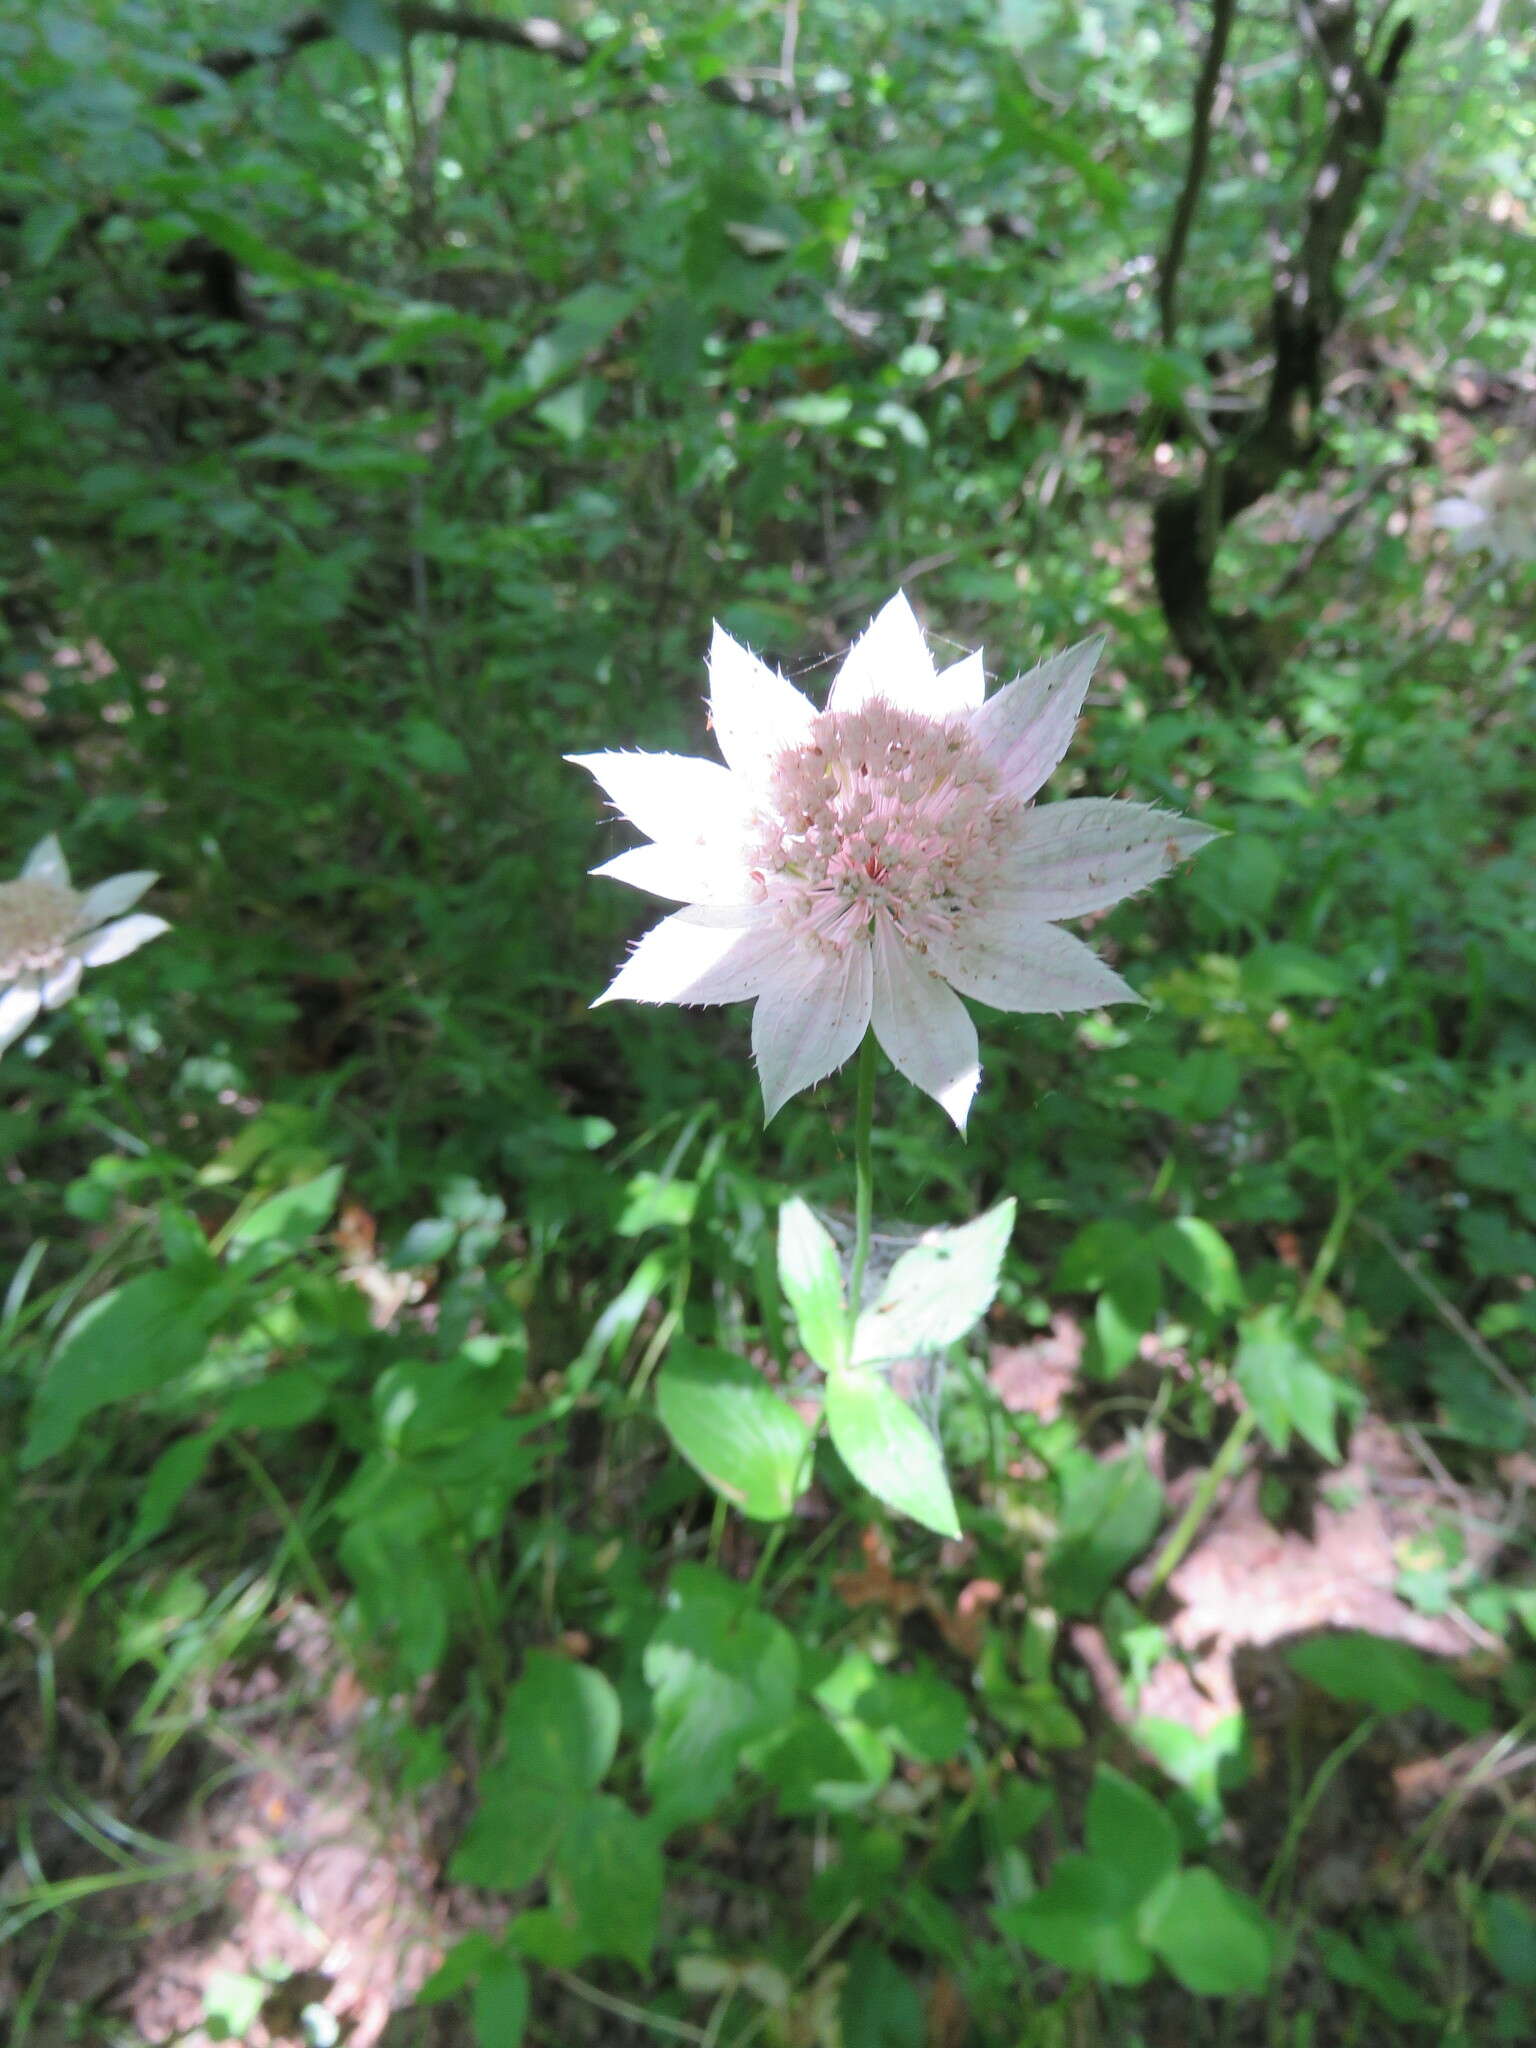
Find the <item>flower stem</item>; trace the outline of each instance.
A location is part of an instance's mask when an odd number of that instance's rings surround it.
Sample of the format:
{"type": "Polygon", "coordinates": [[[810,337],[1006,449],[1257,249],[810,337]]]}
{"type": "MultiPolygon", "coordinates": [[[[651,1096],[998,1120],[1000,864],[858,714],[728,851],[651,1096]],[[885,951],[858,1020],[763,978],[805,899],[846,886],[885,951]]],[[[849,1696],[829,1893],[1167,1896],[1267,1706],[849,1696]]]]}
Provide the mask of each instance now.
{"type": "Polygon", "coordinates": [[[849,1279],[847,1357],[851,1362],[871,1239],[873,1196],[872,1139],[875,1076],[877,1052],[873,1031],[868,1031],[862,1043],[858,1062],[854,1147],[856,1195],[855,1206],[855,1239],[849,1279]]]}

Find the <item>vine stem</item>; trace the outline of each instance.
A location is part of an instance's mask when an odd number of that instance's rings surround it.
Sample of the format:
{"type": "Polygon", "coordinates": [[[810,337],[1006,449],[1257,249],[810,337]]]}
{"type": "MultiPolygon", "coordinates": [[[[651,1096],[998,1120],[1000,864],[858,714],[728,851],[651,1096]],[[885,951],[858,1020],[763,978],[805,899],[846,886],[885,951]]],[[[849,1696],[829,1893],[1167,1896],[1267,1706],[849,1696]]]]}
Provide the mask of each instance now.
{"type": "Polygon", "coordinates": [[[859,1053],[854,1143],[855,1181],[855,1238],[849,1280],[846,1356],[851,1364],[872,1232],[873,1192],[872,1137],[877,1047],[872,1030],[865,1034],[859,1053]]]}

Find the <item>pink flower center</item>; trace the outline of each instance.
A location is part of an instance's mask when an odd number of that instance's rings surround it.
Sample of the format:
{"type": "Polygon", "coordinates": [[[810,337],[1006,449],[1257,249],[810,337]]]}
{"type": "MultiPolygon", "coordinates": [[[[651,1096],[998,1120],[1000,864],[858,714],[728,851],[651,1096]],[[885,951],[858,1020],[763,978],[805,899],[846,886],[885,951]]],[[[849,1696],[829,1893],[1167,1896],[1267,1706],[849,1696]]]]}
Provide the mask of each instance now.
{"type": "Polygon", "coordinates": [[[943,721],[924,719],[874,700],[858,711],[820,713],[806,744],[786,751],[776,763],[751,862],[754,878],[784,929],[829,951],[872,939],[876,918],[886,916],[898,935],[921,951],[977,908],[982,893],[997,878],[997,853],[1015,803],[998,795],[996,777],[983,760],[962,714],[943,721]]]}
{"type": "Polygon", "coordinates": [[[0,988],[22,975],[47,971],[62,963],[68,941],[78,930],[79,899],[74,891],[59,884],[36,878],[24,878],[0,884],[0,988]]]}

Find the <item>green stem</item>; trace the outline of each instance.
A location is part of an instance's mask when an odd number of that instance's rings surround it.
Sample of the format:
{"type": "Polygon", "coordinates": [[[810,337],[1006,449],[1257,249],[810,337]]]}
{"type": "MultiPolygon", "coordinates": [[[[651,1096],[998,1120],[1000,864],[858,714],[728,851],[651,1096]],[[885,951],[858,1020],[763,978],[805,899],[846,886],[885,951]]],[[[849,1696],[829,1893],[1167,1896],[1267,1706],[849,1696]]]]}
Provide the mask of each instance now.
{"type": "Polygon", "coordinates": [[[1257,1414],[1250,1408],[1243,1411],[1197,1486],[1182,1517],[1161,1548],[1148,1581],[1146,1598],[1157,1591],[1181,1562],[1203,1523],[1221,1486],[1241,1461],[1249,1440],[1257,1426],[1257,1414]]]}
{"type": "Polygon", "coordinates": [[[873,1196],[872,1136],[877,1049],[873,1031],[867,1032],[859,1052],[854,1144],[856,1195],[854,1248],[849,1278],[847,1356],[851,1363],[855,1331],[860,1310],[872,1228],[873,1196]]]}

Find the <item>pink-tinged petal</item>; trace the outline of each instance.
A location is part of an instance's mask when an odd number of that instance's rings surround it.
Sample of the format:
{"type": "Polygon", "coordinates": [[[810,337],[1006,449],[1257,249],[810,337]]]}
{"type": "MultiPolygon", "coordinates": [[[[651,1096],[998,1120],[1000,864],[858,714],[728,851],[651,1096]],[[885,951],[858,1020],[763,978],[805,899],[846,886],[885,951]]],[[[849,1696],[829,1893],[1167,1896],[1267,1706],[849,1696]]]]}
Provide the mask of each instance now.
{"type": "Polygon", "coordinates": [[[784,934],[769,919],[706,909],[688,909],[667,917],[640,940],[622,968],[592,1008],[621,999],[653,1004],[719,1005],[757,996],[789,946],[784,934]]]}
{"type": "Polygon", "coordinates": [[[35,983],[14,984],[0,994],[0,1052],[8,1047],[27,1030],[36,1017],[41,1006],[40,992],[35,983]]]}
{"type": "Polygon", "coordinates": [[[135,913],[103,927],[84,938],[73,942],[71,949],[85,967],[97,967],[114,963],[171,928],[165,919],[146,913],[135,913]]]}
{"type": "Polygon", "coordinates": [[[872,1000],[871,958],[869,945],[856,943],[831,956],[796,948],[766,982],[753,1014],[752,1043],[764,1100],[765,1125],[793,1095],[817,1083],[846,1062],[858,1048],[870,1023],[872,1000]]]}
{"type": "Polygon", "coordinates": [[[76,929],[88,930],[129,910],[158,879],[157,873],[149,871],[132,871],[115,876],[93,886],[81,897],[76,929]]]}
{"type": "Polygon", "coordinates": [[[845,714],[877,698],[892,706],[927,718],[941,715],[936,698],[936,669],[921,629],[905,594],[900,592],[883,607],[864,634],[855,641],[830,689],[827,709],[845,714]]]}
{"type": "Polygon", "coordinates": [[[974,1023],[958,998],[930,968],[928,961],[899,938],[887,917],[877,919],[874,952],[873,1026],[880,1045],[900,1073],[941,1105],[963,1135],[970,1106],[980,1080],[978,1039],[974,1023]]]}
{"type": "Polygon", "coordinates": [[[721,849],[697,842],[670,841],[633,848],[589,871],[593,875],[620,881],[654,895],[676,901],[718,907],[736,906],[744,909],[752,907],[752,885],[739,845],[721,849]]]}
{"type": "Polygon", "coordinates": [[[1016,821],[1011,845],[1002,860],[1002,880],[995,901],[1010,921],[1022,919],[1054,920],[1100,910],[1151,884],[1221,834],[1194,821],[1133,802],[1116,799],[1074,799],[1028,809],[1016,821]]]}
{"type": "Polygon", "coordinates": [[[721,752],[732,770],[754,781],[762,782],[780,754],[807,741],[816,712],[814,705],[790,682],[741,645],[716,622],[709,656],[711,725],[721,752]]]}
{"type": "Polygon", "coordinates": [[[702,838],[736,840],[746,832],[751,807],[746,790],[724,766],[700,758],[641,752],[609,752],[564,757],[592,774],[612,802],[650,839],[678,838],[681,827],[702,838]]]}
{"type": "Polygon", "coordinates": [[[973,711],[980,708],[985,698],[986,682],[982,651],[978,648],[941,671],[937,677],[937,694],[935,700],[943,713],[973,711]]]}
{"type": "Polygon", "coordinates": [[[1057,767],[1067,750],[1093,672],[1105,643],[1101,635],[1046,660],[1028,675],[1007,685],[971,716],[970,727],[984,758],[999,776],[1000,793],[1022,801],[1032,798],[1057,767]]]}
{"type": "Polygon", "coordinates": [[[21,871],[22,878],[45,881],[66,888],[70,887],[70,875],[67,863],[57,836],[50,833],[37,843],[30,852],[21,871]]]}
{"type": "Polygon", "coordinates": [[[1081,940],[1051,924],[1013,918],[996,909],[971,918],[956,933],[931,941],[927,960],[956,990],[999,1009],[1027,1013],[1064,1013],[1094,1009],[1109,1003],[1143,1000],[1081,940]]]}
{"type": "Polygon", "coordinates": [[[72,997],[79,985],[82,972],[82,961],[77,957],[71,957],[44,979],[41,988],[42,1006],[46,1009],[58,1008],[72,997]]]}

